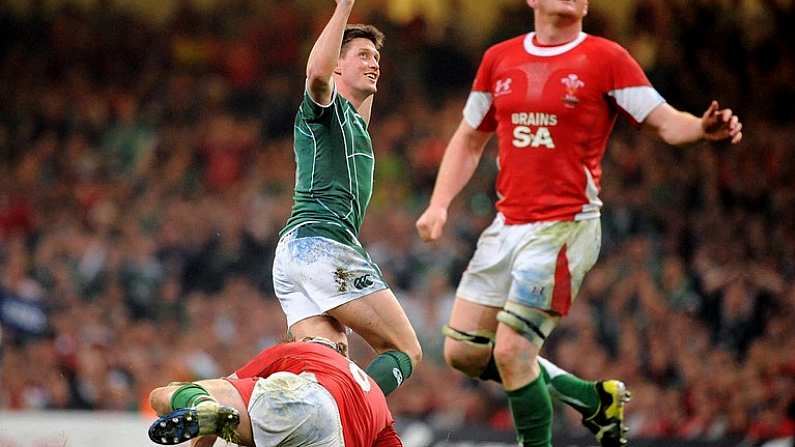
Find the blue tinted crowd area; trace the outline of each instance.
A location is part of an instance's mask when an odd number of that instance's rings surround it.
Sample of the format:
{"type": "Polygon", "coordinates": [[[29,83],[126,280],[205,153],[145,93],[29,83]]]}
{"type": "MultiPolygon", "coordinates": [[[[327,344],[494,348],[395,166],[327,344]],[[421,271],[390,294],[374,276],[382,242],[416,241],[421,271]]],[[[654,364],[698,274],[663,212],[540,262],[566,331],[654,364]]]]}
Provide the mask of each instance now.
{"type": "MultiPolygon", "coordinates": [[[[80,409],[146,411],[147,391],[166,382],[224,376],[264,347],[283,339],[285,324],[271,285],[271,261],[280,228],[290,213],[293,178],[292,121],[302,93],[305,57],[328,16],[302,10],[296,1],[274,1],[259,9],[244,1],[221,2],[216,10],[200,13],[184,3],[166,23],[151,23],[100,0],[93,9],[64,8],[18,16],[0,7],[0,313],[2,320],[0,409],[80,409]]],[[[628,382],[635,396],[627,411],[633,436],[717,439],[729,435],[759,440],[795,434],[795,129],[795,60],[791,52],[795,9],[790,2],[644,1],[637,2],[629,32],[621,34],[612,18],[594,13],[586,19],[590,31],[620,40],[638,59],[659,91],[670,103],[699,115],[713,97],[737,111],[744,120],[745,141],[736,146],[701,144],[685,148],[668,147],[620,122],[603,161],[603,251],[570,313],[545,347],[544,354],[565,369],[591,379],[618,377],[628,382]]],[[[419,242],[413,223],[426,204],[446,142],[459,122],[470,82],[486,44],[461,46],[462,29],[436,29],[419,19],[399,25],[377,15],[357,19],[377,24],[387,35],[371,128],[377,159],[376,186],[361,238],[406,309],[424,345],[427,360],[389,401],[396,416],[422,419],[450,429],[475,423],[508,430],[511,424],[502,392],[495,384],[471,381],[443,365],[439,327],[446,322],[459,278],[473,250],[479,231],[493,219],[495,152],[492,143],[475,177],[453,206],[444,238],[432,246],[419,242]]],[[[507,10],[493,41],[529,29],[530,13],[522,1],[520,10],[507,10]]],[[[560,407],[554,422],[557,430],[582,431],[577,413],[560,407]]],[[[353,356],[364,363],[373,355],[354,337],[353,356]]]]}

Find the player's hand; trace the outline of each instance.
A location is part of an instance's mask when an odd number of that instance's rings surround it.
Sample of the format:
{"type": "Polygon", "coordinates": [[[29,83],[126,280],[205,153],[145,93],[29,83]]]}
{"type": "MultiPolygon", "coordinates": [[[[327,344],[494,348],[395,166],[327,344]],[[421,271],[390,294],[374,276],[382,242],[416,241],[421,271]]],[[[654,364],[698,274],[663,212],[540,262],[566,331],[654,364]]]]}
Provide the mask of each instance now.
{"type": "Polygon", "coordinates": [[[710,141],[717,141],[730,139],[732,144],[740,143],[742,136],[742,124],[737,116],[733,114],[732,109],[720,109],[717,101],[713,100],[709,107],[702,116],[702,128],[704,132],[704,138],[710,141]]]}
{"type": "Polygon", "coordinates": [[[416,227],[420,237],[424,241],[428,242],[437,240],[441,237],[447,218],[447,209],[442,207],[435,207],[431,206],[425,210],[425,211],[416,222],[416,227]]]}

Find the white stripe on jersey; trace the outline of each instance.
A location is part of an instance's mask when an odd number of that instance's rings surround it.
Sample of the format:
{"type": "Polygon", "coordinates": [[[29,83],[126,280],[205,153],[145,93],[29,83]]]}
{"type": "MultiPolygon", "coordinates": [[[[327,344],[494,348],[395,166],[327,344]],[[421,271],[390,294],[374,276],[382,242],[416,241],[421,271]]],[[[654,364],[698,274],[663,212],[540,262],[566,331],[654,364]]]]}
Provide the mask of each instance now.
{"type": "Polygon", "coordinates": [[[582,211],[576,215],[573,220],[577,221],[596,218],[600,217],[600,210],[603,204],[603,203],[598,196],[598,189],[591,173],[587,167],[583,166],[586,178],[586,185],[585,194],[589,202],[582,206],[582,211]]]}
{"type": "Polygon", "coordinates": [[[535,32],[531,32],[526,35],[523,43],[525,51],[530,54],[535,56],[546,57],[556,56],[564,53],[574,48],[584,41],[587,36],[585,32],[580,32],[574,40],[565,44],[548,47],[540,47],[535,45],[533,41],[534,40],[535,32]]]}
{"type": "Polygon", "coordinates": [[[472,91],[469,95],[463,111],[463,115],[465,120],[472,128],[477,129],[487,114],[491,107],[493,99],[491,93],[486,92],[472,91]]]}
{"type": "Polygon", "coordinates": [[[664,98],[651,86],[637,86],[608,91],[608,95],[615,99],[617,105],[630,115],[637,123],[642,123],[653,109],[665,102],[664,98]]]}
{"type": "MultiPolygon", "coordinates": [[[[350,210],[344,217],[345,220],[354,212],[354,199],[357,199],[358,189],[354,190],[352,178],[356,176],[351,174],[350,163],[347,162],[348,157],[348,144],[345,132],[344,123],[347,123],[347,117],[346,113],[347,109],[338,108],[335,103],[335,110],[337,110],[337,120],[340,126],[341,134],[343,138],[343,143],[346,156],[346,166],[349,183],[349,189],[353,197],[350,201],[350,210]],[[341,121],[340,115],[345,115],[345,122],[341,121]]],[[[351,151],[356,150],[351,142],[351,151]]],[[[357,187],[358,185],[358,177],[357,179],[357,187]]],[[[353,137],[351,131],[351,137],[353,137]]],[[[355,162],[354,164],[354,170],[355,168],[355,162]]]]}

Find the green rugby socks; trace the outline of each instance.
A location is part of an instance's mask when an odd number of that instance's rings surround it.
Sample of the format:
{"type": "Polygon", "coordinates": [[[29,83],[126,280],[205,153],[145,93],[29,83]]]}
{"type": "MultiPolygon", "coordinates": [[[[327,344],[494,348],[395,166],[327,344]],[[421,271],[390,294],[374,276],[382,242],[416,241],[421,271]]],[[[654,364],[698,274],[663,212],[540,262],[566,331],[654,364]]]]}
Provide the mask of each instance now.
{"type": "Polygon", "coordinates": [[[181,386],[175,391],[171,398],[171,406],[172,410],[194,407],[201,402],[208,400],[214,400],[206,389],[200,385],[193,383],[189,383],[181,386]]]}
{"type": "Polygon", "coordinates": [[[600,401],[598,393],[594,382],[583,380],[563,370],[547,360],[539,357],[538,361],[551,395],[557,399],[567,404],[579,412],[585,417],[591,416],[599,409],[600,401]]]}
{"type": "MultiPolygon", "coordinates": [[[[583,380],[576,376],[565,371],[546,359],[539,356],[538,360],[542,375],[551,395],[575,409],[585,417],[593,415],[599,408],[600,400],[594,382],[583,380]]],[[[479,377],[484,380],[492,380],[501,384],[501,379],[492,354],[487,365],[479,377]]]]}
{"type": "Polygon", "coordinates": [[[518,390],[507,391],[507,393],[517,435],[518,443],[523,447],[551,447],[553,407],[543,375],[539,375],[536,379],[518,390]]]}
{"type": "Polygon", "coordinates": [[[410,358],[407,354],[399,351],[388,351],[379,355],[369,364],[365,370],[370,377],[377,383],[385,395],[389,394],[399,387],[405,379],[411,375],[413,370],[410,358]]]}

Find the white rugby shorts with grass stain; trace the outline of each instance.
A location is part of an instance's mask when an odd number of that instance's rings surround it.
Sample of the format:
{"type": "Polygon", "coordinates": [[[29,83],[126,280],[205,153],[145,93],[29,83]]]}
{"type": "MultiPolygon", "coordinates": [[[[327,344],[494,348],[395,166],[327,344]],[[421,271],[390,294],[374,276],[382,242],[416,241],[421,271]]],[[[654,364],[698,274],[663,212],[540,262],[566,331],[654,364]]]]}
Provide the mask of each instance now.
{"type": "Polygon", "coordinates": [[[378,267],[361,246],[355,247],[324,237],[311,236],[299,237],[303,226],[284,235],[277,245],[273,267],[274,291],[286,316],[288,328],[297,322],[313,316],[321,315],[329,310],[351,301],[388,288],[378,267]]]}
{"type": "Polygon", "coordinates": [[[526,306],[563,315],[567,314],[577,294],[585,276],[597,260],[601,245],[601,226],[598,218],[578,221],[559,221],[506,225],[502,214],[498,214],[490,226],[483,231],[478,241],[476,250],[462,278],[457,291],[457,296],[469,301],[492,307],[504,307],[506,299],[526,306]]]}
{"type": "Polygon", "coordinates": [[[255,445],[259,446],[288,447],[344,447],[344,442],[342,425],[338,406],[330,392],[320,385],[311,373],[296,374],[282,371],[256,381],[248,405],[255,445]]]}

